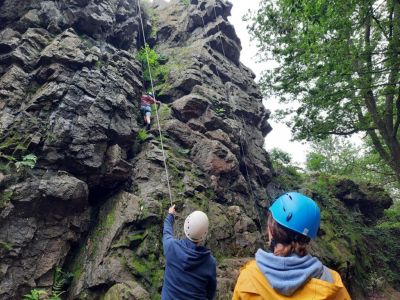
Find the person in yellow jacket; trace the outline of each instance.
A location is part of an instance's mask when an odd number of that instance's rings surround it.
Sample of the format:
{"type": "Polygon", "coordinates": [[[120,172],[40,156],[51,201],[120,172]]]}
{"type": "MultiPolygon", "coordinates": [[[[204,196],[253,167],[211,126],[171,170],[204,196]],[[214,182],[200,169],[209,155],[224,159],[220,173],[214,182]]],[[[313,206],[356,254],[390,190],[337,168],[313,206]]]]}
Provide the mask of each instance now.
{"type": "Polygon", "coordinates": [[[268,226],[269,243],[271,252],[267,252],[261,249],[256,252],[255,259],[249,262],[242,268],[235,287],[232,300],[250,300],[273,299],[282,300],[286,299],[295,300],[347,300],[351,299],[338,273],[326,267],[317,258],[307,254],[307,247],[311,239],[316,238],[320,223],[320,210],[317,204],[311,199],[299,193],[291,192],[278,197],[269,209],[268,226]]]}

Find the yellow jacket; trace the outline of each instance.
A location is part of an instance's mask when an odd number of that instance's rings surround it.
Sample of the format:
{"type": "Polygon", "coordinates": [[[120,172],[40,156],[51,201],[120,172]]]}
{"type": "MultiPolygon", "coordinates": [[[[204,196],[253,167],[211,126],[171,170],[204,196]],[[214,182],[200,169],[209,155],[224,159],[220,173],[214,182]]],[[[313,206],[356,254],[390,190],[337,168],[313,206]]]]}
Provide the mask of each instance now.
{"type": "Polygon", "coordinates": [[[242,267],[239,277],[236,284],[232,300],[259,300],[263,299],[290,300],[351,300],[349,295],[341,280],[340,276],[337,272],[330,270],[335,283],[332,283],[313,278],[295,292],[292,296],[288,297],[277,293],[270,285],[265,276],[258,267],[255,260],[252,260],[242,267]]]}

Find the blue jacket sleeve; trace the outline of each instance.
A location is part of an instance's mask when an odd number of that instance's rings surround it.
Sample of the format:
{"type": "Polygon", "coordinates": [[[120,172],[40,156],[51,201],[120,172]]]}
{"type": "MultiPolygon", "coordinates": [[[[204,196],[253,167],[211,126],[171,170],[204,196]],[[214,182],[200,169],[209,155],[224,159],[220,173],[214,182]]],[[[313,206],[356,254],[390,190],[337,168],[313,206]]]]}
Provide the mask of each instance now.
{"type": "Polygon", "coordinates": [[[217,285],[216,274],[216,263],[214,258],[213,257],[212,275],[209,283],[209,287],[207,293],[207,298],[208,300],[212,300],[215,297],[217,285]]]}
{"type": "Polygon", "coordinates": [[[173,230],[174,218],[173,214],[168,214],[164,221],[163,236],[163,244],[164,256],[167,257],[167,254],[170,247],[174,240],[173,230]]]}

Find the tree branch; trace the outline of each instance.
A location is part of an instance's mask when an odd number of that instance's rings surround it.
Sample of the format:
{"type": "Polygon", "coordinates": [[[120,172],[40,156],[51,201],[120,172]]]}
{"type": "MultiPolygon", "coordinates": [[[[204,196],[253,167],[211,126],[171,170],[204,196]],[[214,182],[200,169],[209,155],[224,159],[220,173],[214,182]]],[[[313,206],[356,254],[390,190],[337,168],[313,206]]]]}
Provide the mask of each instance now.
{"type": "Polygon", "coordinates": [[[391,158],[388,152],[384,149],[382,144],[379,139],[379,138],[374,130],[370,130],[369,132],[368,130],[368,135],[370,136],[375,148],[379,154],[386,163],[390,165],[392,161],[391,162],[391,158]]]}
{"type": "Polygon", "coordinates": [[[372,17],[378,26],[378,27],[382,33],[386,38],[388,40],[390,40],[389,36],[386,33],[383,27],[382,27],[380,22],[372,12],[372,17]]]}
{"type": "Polygon", "coordinates": [[[362,130],[358,129],[352,129],[354,130],[342,131],[330,131],[320,132],[323,134],[331,135],[344,136],[353,135],[351,134],[357,133],[362,130]]]}
{"type": "MultiPolygon", "coordinates": [[[[380,116],[378,110],[376,100],[373,91],[373,79],[371,74],[367,74],[369,75],[364,76],[363,81],[364,88],[363,97],[367,108],[371,116],[373,121],[386,143],[390,142],[389,141],[389,136],[384,122],[380,116]]],[[[368,70],[372,72],[372,56],[370,52],[371,46],[371,15],[370,18],[366,18],[365,27],[364,37],[365,45],[365,62],[368,70]]],[[[380,145],[382,149],[382,145],[380,145]]]]}
{"type": "MultiPolygon", "coordinates": [[[[365,169],[371,172],[386,176],[396,177],[395,176],[397,175],[393,172],[385,172],[380,169],[376,168],[370,167],[367,165],[363,167],[365,168],[365,169]]],[[[394,180],[391,182],[395,182],[398,180],[394,180]]]]}
{"type": "Polygon", "coordinates": [[[395,137],[394,130],[394,112],[393,114],[394,106],[394,96],[396,88],[396,80],[398,76],[400,66],[399,62],[400,34],[400,28],[398,28],[400,25],[398,18],[400,17],[400,13],[399,4],[394,0],[391,13],[393,13],[391,25],[392,28],[388,46],[388,61],[392,68],[389,74],[388,81],[388,86],[387,88],[388,92],[385,98],[385,123],[388,133],[391,137],[395,137]]]}

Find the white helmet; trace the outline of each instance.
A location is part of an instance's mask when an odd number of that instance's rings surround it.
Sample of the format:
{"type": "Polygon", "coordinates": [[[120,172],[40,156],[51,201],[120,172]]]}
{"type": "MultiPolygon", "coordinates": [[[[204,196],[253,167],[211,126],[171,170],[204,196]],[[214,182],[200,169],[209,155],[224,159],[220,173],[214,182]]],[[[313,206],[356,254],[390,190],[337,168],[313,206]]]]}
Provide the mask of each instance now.
{"type": "Polygon", "coordinates": [[[204,212],[200,211],[193,211],[186,219],[184,225],[184,230],[186,237],[190,240],[194,242],[200,242],[204,240],[208,232],[209,221],[207,216],[204,212]]]}

